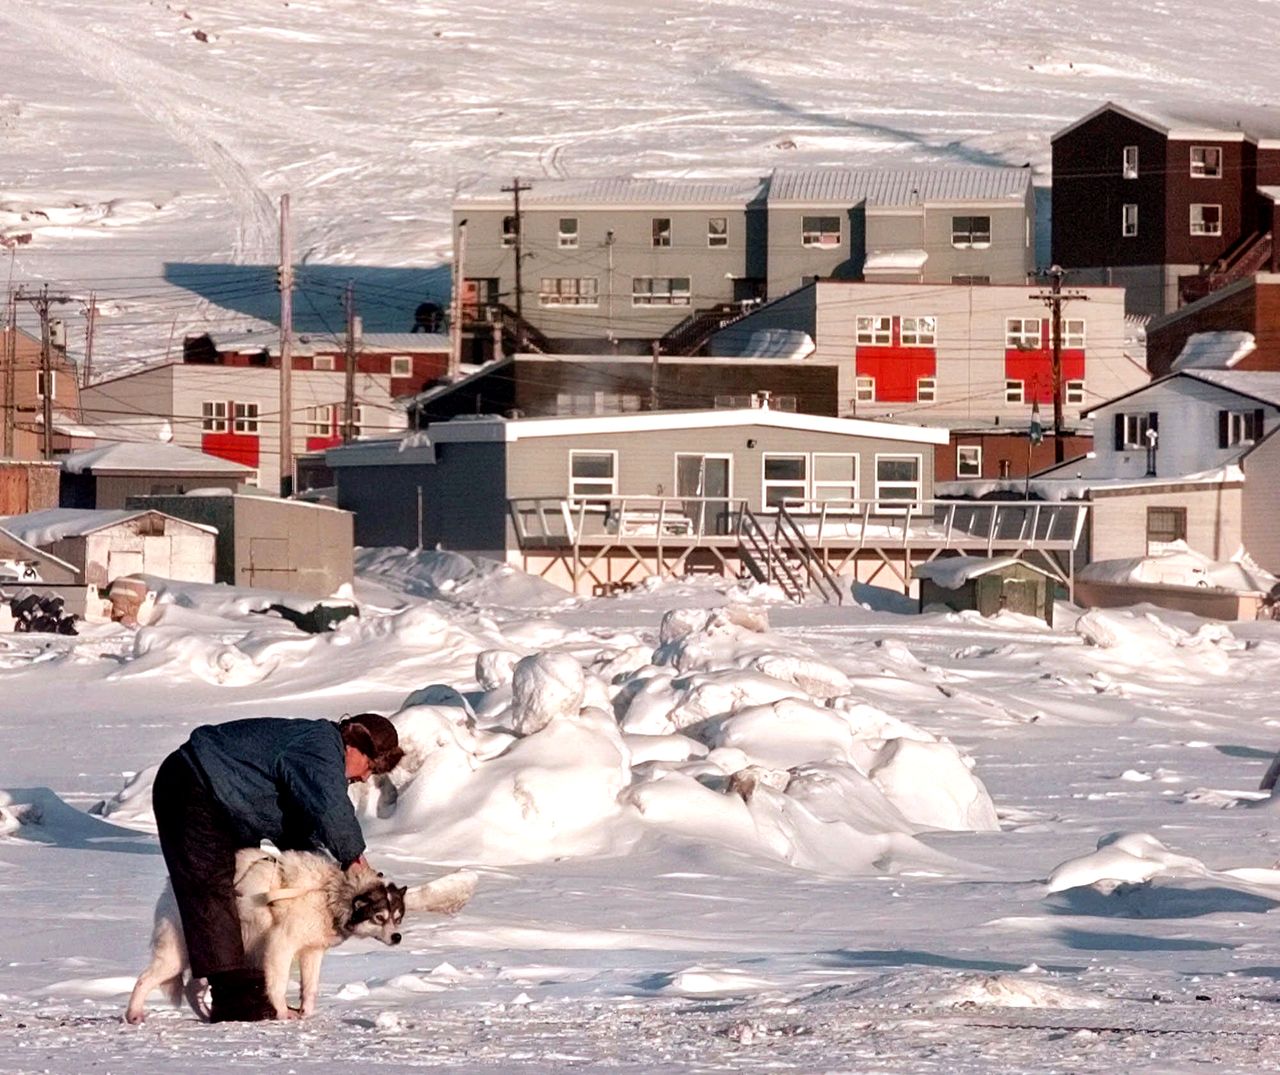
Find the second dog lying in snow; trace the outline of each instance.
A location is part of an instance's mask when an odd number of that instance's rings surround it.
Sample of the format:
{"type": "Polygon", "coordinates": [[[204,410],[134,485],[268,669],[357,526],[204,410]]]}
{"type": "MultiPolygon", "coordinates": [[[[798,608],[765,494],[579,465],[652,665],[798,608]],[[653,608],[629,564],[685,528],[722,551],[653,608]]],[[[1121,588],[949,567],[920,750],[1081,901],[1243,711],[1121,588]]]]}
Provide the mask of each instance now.
{"type": "MultiPolygon", "coordinates": [[[[454,915],[475,891],[476,875],[465,869],[413,888],[394,886],[372,869],[345,872],[330,859],[317,853],[292,851],[277,856],[251,848],[237,853],[235,892],[245,950],[250,962],[264,971],[268,998],[279,1020],[307,1016],[314,1012],[324,951],[352,937],[368,937],[392,946],[401,942],[399,927],[406,910],[454,915]],[[295,957],[300,967],[300,1004],[296,1012],[286,1003],[289,975],[295,957]]],[[[145,1018],[145,999],[155,988],[164,988],[175,1005],[185,996],[199,1016],[207,1019],[202,981],[189,979],[189,964],[178,911],[171,887],[167,884],[156,906],[151,962],[139,977],[128,1002],[126,1021],[137,1024],[145,1018]]]]}

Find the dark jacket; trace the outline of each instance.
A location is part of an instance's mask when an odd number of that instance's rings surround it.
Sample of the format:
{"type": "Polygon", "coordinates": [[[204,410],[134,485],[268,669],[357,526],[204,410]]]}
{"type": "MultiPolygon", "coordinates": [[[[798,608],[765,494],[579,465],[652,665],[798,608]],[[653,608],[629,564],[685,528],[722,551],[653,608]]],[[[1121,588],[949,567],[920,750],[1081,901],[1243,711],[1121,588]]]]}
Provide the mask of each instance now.
{"type": "Polygon", "coordinates": [[[366,846],[347,791],[344,745],[337,725],[331,721],[258,718],[198,727],[179,751],[203,778],[212,797],[222,806],[245,847],[256,847],[264,837],[281,849],[326,849],[345,867],[361,855],[366,846]]]}

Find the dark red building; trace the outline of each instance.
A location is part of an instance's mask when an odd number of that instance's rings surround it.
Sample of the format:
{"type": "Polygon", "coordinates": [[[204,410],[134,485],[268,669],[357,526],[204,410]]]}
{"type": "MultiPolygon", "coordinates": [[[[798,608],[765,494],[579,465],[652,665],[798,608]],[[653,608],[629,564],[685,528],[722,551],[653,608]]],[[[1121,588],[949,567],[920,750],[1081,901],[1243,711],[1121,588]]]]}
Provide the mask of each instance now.
{"type": "MultiPolygon", "coordinates": [[[[1147,328],[1147,364],[1154,378],[1172,372],[1174,363],[1194,335],[1249,333],[1253,338],[1254,349],[1231,363],[1231,368],[1243,371],[1280,371],[1280,278],[1265,276],[1250,276],[1228,285],[1206,297],[1152,322],[1147,328]]],[[[1224,364],[1237,347],[1239,340],[1218,337],[1203,340],[1200,350],[1216,349],[1224,364]]]]}

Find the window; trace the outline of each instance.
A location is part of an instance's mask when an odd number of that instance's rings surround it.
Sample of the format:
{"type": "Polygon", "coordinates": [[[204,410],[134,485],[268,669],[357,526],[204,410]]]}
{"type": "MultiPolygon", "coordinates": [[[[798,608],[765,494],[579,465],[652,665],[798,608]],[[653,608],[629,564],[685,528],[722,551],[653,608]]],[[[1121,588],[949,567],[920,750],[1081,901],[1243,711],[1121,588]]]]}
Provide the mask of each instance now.
{"type": "Polygon", "coordinates": [[[1153,551],[1152,547],[1166,544],[1176,541],[1185,541],[1187,534],[1187,509],[1183,507],[1147,507],[1146,534],[1149,553],[1153,551]]]}
{"type": "Polygon", "coordinates": [[[593,307],[598,305],[598,280],[594,277],[588,278],[541,278],[538,303],[543,306],[589,306],[593,307]]]}
{"type": "Polygon", "coordinates": [[[1042,343],[1041,318],[1008,318],[1006,322],[1006,348],[1021,350],[1040,350],[1042,343]]]}
{"type": "Polygon", "coordinates": [[[203,432],[225,433],[228,428],[228,405],[226,401],[204,401],[202,405],[202,421],[201,428],[203,432]]]}
{"type": "Polygon", "coordinates": [[[1190,151],[1190,173],[1191,177],[1214,178],[1222,177],[1222,150],[1218,147],[1191,146],[1190,151]]]}
{"type": "Polygon", "coordinates": [[[916,398],[918,402],[932,402],[936,400],[936,378],[931,377],[917,379],[917,394],[916,398]]]}
{"type": "Polygon", "coordinates": [[[840,218],[836,216],[802,216],[802,247],[833,248],[841,245],[841,225],[840,218]]]}
{"type": "Polygon", "coordinates": [[[402,378],[412,376],[412,359],[408,356],[392,356],[390,364],[390,375],[394,378],[402,378]]]}
{"type": "Polygon", "coordinates": [[[631,413],[640,412],[642,402],[640,394],[601,390],[592,392],[561,392],[557,394],[556,413],[560,415],[585,415],[631,413]]]}
{"type": "Polygon", "coordinates": [[[1063,318],[1060,323],[1062,347],[1072,349],[1085,349],[1085,321],[1081,319],[1073,319],[1063,318]]]}
{"type": "Polygon", "coordinates": [[[714,397],[714,409],[749,409],[753,407],[755,402],[754,397],[750,394],[743,395],[725,394],[719,394],[714,397]]]}
{"type": "Polygon", "coordinates": [[[1138,233],[1138,204],[1124,204],[1122,208],[1122,237],[1136,237],[1138,233]]]}
{"type": "Polygon", "coordinates": [[[1136,450],[1144,450],[1148,448],[1148,432],[1157,432],[1157,412],[1145,413],[1118,413],[1114,415],[1115,429],[1115,437],[1114,446],[1117,451],[1136,450]]]}
{"type": "Polygon", "coordinates": [[[234,407],[234,433],[256,434],[259,430],[259,403],[247,403],[235,402],[234,407]]]}
{"type": "Polygon", "coordinates": [[[689,277],[674,278],[652,277],[641,277],[632,279],[632,306],[660,305],[667,306],[689,306],[691,302],[691,281],[689,277]]]}
{"type": "Polygon", "coordinates": [[[1195,235],[1206,235],[1213,236],[1222,235],[1221,205],[1193,204],[1190,207],[1190,234],[1195,235]]]}
{"type": "Polygon", "coordinates": [[[595,496],[613,497],[617,490],[617,453],[613,451],[570,451],[570,498],[579,499],[595,496]]]}
{"type": "Polygon", "coordinates": [[[967,286],[981,286],[990,284],[990,278],[988,275],[958,274],[951,276],[950,281],[952,285],[967,286]]]}
{"type": "Polygon", "coordinates": [[[518,220],[515,215],[503,216],[502,227],[502,235],[501,242],[504,247],[514,246],[519,232],[518,220]]]}
{"type": "Polygon", "coordinates": [[[876,494],[877,510],[899,510],[917,502],[922,495],[921,466],[921,457],[917,455],[876,455],[876,494]]]}
{"type": "Polygon", "coordinates": [[[936,341],[936,317],[929,316],[925,317],[901,317],[901,345],[906,346],[934,346],[936,341]]]}
{"type": "Polygon", "coordinates": [[[870,316],[858,315],[855,320],[856,344],[866,346],[889,346],[892,342],[892,318],[887,316],[870,316]]]}
{"type": "Polygon", "coordinates": [[[990,246],[991,236],[990,216],[952,216],[952,246],[960,248],[984,248],[990,246]]]}
{"type": "MultiPolygon", "coordinates": [[[[859,459],[856,454],[832,453],[822,453],[814,452],[812,457],[813,487],[813,500],[819,504],[829,501],[856,501],[859,497],[859,486],[858,479],[859,459]]],[[[839,504],[839,510],[851,510],[853,505],[839,504]]]]}
{"type": "Polygon", "coordinates": [[[1138,163],[1139,147],[1135,145],[1129,145],[1124,147],[1123,152],[1123,168],[1122,173],[1124,179],[1134,179],[1138,177],[1138,163]]]}
{"type": "Polygon", "coordinates": [[[558,247],[565,249],[577,248],[579,243],[578,224],[577,218],[560,218],[558,226],[558,247]]]}
{"type": "Polygon", "coordinates": [[[332,436],[334,428],[334,405],[320,405],[306,408],[304,415],[304,421],[308,436],[332,436]]]}
{"type": "Polygon", "coordinates": [[[708,247],[724,247],[728,245],[727,218],[723,217],[712,217],[708,219],[707,242],[708,247]]]}
{"type": "Polygon", "coordinates": [[[1261,408],[1248,411],[1219,411],[1219,448],[1226,448],[1244,444],[1252,444],[1260,440],[1263,434],[1264,412],[1261,408]]]}
{"type": "Polygon", "coordinates": [[[980,478],[982,474],[982,448],[978,445],[958,445],[956,451],[956,472],[957,478],[980,478]]]}
{"type": "Polygon", "coordinates": [[[671,218],[652,218],[652,247],[671,247],[672,241],[671,218]]]}
{"type": "Polygon", "coordinates": [[[1065,385],[1065,402],[1069,405],[1082,405],[1085,401],[1085,382],[1082,380],[1068,380],[1065,385]]]}
{"type": "Polygon", "coordinates": [[[336,368],[335,357],[331,355],[318,355],[314,356],[312,366],[314,371],[332,371],[336,368]]]}
{"type": "Polygon", "coordinates": [[[808,497],[808,457],[803,454],[789,455],[765,454],[763,458],[763,506],[766,511],[775,511],[787,501],[805,501],[808,497]]]}
{"type": "Polygon", "coordinates": [[[1024,402],[1024,382],[1020,380],[1005,380],[1005,403],[1020,404],[1024,402]]]}
{"type": "MultiPolygon", "coordinates": [[[[38,398],[42,399],[46,396],[45,373],[44,369],[37,369],[36,374],[36,379],[37,385],[36,390],[38,398]]],[[[48,373],[50,390],[48,394],[53,398],[56,398],[57,392],[57,371],[52,369],[48,373]]]]}
{"type": "Polygon", "coordinates": [[[875,401],[875,382],[873,378],[865,376],[857,376],[855,383],[855,402],[871,402],[875,401]]]}

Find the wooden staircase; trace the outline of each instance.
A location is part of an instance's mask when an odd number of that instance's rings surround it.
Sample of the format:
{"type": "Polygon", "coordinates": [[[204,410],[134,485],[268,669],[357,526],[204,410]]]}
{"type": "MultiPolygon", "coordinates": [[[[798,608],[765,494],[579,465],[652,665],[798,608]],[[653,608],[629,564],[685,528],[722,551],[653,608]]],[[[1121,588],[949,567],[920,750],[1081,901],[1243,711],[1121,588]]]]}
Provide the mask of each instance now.
{"type": "Polygon", "coordinates": [[[749,573],[759,582],[778,585],[790,600],[801,604],[810,593],[816,593],[828,604],[842,604],[844,593],[841,583],[814,549],[800,527],[784,506],[778,509],[771,532],[744,503],[738,520],[739,556],[749,573]]]}
{"type": "Polygon", "coordinates": [[[1253,232],[1243,237],[1229,248],[1211,265],[1197,275],[1179,277],[1179,296],[1182,304],[1186,305],[1241,279],[1266,269],[1272,263],[1274,247],[1272,232],[1253,232]]]}

